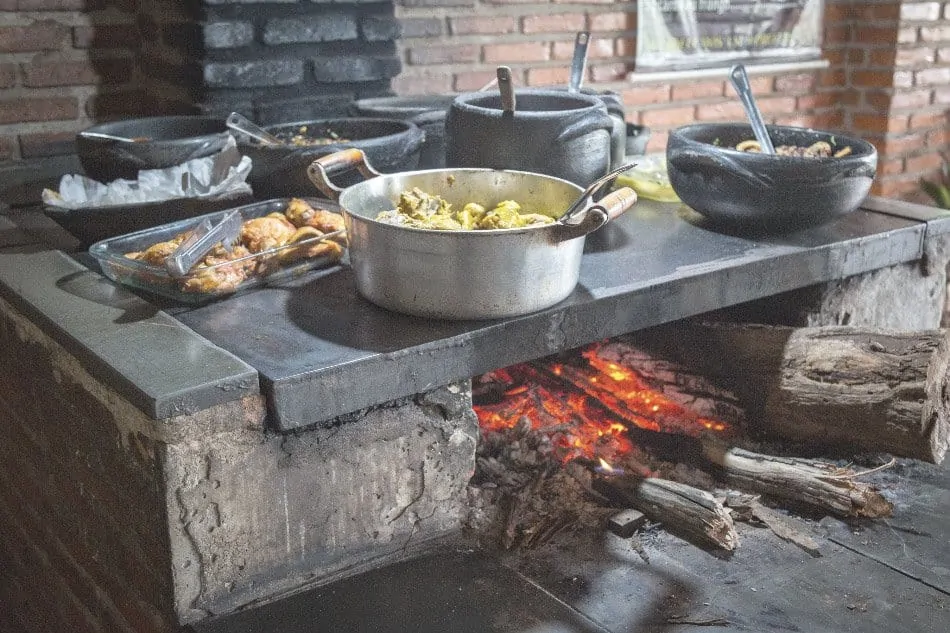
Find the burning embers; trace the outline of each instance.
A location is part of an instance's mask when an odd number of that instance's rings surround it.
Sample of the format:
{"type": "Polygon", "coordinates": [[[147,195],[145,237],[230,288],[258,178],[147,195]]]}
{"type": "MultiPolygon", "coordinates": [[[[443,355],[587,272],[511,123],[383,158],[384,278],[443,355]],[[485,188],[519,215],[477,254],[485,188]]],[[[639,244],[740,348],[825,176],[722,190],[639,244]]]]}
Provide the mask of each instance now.
{"type": "MultiPolygon", "coordinates": [[[[778,496],[843,516],[886,516],[892,508],[872,487],[855,481],[855,473],[819,462],[762,455],[732,447],[741,413],[726,393],[695,378],[670,373],[667,367],[628,345],[612,342],[590,347],[570,357],[517,365],[475,379],[473,397],[482,432],[476,471],[470,490],[472,511],[468,524],[506,548],[537,546],[571,526],[602,524],[618,507],[635,508],[672,531],[702,546],[731,550],[738,545],[733,516],[767,522],[776,518],[752,496],[723,486],[778,496]],[[729,422],[706,413],[719,410],[729,413],[729,422]]],[[[801,538],[799,545],[811,547],[810,539],[801,538]]]]}
{"type": "Polygon", "coordinates": [[[529,421],[532,429],[550,434],[556,458],[563,462],[578,458],[616,462],[634,449],[628,431],[632,427],[650,431],[674,433],[695,437],[707,431],[726,432],[729,425],[724,422],[700,416],[650,386],[638,372],[598,355],[599,345],[593,345],[572,359],[561,362],[518,365],[483,376],[476,383],[476,411],[483,432],[499,431],[529,421]]]}

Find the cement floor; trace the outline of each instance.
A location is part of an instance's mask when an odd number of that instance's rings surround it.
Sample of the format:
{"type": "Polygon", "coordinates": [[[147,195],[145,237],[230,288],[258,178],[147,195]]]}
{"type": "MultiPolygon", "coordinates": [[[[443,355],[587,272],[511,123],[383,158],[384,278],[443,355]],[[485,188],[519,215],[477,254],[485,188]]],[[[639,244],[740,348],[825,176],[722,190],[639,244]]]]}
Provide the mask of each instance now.
{"type": "Polygon", "coordinates": [[[799,631],[805,633],[945,633],[950,630],[950,461],[940,468],[903,460],[894,469],[874,475],[874,480],[897,506],[892,519],[847,523],[832,518],[805,521],[806,530],[820,543],[821,557],[813,557],[765,529],[740,524],[741,547],[730,557],[717,556],[688,544],[657,528],[640,537],[650,563],[646,563],[628,541],[605,532],[586,541],[565,533],[537,550],[501,557],[462,547],[449,547],[422,557],[360,575],[261,607],[202,623],[194,633],[313,633],[317,632],[416,633],[681,633],[704,630],[741,631],[799,631]]]}

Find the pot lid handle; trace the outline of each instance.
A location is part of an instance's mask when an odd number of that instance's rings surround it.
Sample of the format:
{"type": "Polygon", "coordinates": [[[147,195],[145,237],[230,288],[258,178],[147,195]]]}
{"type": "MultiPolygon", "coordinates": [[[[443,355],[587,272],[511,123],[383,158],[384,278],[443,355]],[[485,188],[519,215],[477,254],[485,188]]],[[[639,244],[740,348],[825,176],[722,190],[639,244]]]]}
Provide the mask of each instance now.
{"type": "Polygon", "coordinates": [[[356,168],[364,178],[369,179],[382,175],[370,165],[364,152],[357,148],[350,148],[319,157],[310,164],[307,170],[308,177],[315,186],[330,199],[337,200],[345,188],[333,184],[330,180],[330,175],[346,169],[356,168]]]}

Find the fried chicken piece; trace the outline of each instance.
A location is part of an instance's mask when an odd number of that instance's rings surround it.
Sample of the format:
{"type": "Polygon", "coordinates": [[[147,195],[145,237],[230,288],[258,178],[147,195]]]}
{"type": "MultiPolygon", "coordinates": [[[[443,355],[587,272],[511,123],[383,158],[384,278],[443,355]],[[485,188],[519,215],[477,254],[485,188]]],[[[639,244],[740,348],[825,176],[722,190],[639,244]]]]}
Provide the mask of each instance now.
{"type": "MultiPolygon", "coordinates": [[[[337,261],[342,257],[343,249],[341,245],[330,239],[304,244],[297,247],[288,247],[281,251],[279,256],[282,263],[288,263],[302,259],[318,257],[322,256],[332,258],[332,261],[337,261]]],[[[323,232],[313,227],[307,226],[298,229],[287,245],[309,239],[324,236],[323,232]]]]}
{"type": "Polygon", "coordinates": [[[297,230],[283,214],[275,213],[263,217],[250,219],[243,223],[240,232],[240,241],[251,253],[258,253],[287,243],[297,230]]]}
{"type": "Polygon", "coordinates": [[[235,245],[229,252],[222,245],[218,244],[208,253],[192,274],[182,285],[182,290],[186,292],[215,293],[232,292],[256,270],[257,262],[252,259],[230,264],[226,264],[251,254],[247,248],[241,245],[235,245]]]}
{"type": "Polygon", "coordinates": [[[292,198],[284,212],[289,221],[299,228],[306,226],[311,226],[325,233],[335,232],[344,228],[344,223],[341,215],[325,209],[315,208],[304,200],[297,198],[292,198]]]}
{"type": "Polygon", "coordinates": [[[126,253],[125,257],[146,263],[151,265],[162,266],[165,264],[165,260],[176,250],[187,237],[189,233],[183,233],[167,241],[157,243],[151,246],[144,251],[140,252],[126,253]]]}

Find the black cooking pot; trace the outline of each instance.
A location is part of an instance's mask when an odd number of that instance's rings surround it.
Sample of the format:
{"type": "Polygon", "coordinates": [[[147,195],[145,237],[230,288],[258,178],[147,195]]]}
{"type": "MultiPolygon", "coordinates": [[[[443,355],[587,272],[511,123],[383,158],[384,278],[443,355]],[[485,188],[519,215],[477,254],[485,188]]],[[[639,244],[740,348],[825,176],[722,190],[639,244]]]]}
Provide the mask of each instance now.
{"type": "Polygon", "coordinates": [[[78,133],[76,137],[77,154],[84,171],[91,178],[106,183],[120,178],[133,180],[137,178],[139,170],[162,169],[178,165],[192,159],[209,156],[222,150],[228,141],[229,136],[225,121],[214,117],[191,115],[173,115],[121,120],[97,125],[78,133]],[[131,139],[126,142],[109,136],[131,139]]]}
{"type": "Polygon", "coordinates": [[[445,167],[445,120],[448,109],[456,96],[455,94],[434,94],[367,98],[354,101],[349,110],[355,116],[384,118],[406,120],[415,124],[423,130],[425,138],[420,151],[418,165],[418,169],[433,169],[445,167]]]}
{"type": "Polygon", "coordinates": [[[611,160],[611,134],[614,124],[603,101],[597,96],[554,90],[525,89],[515,91],[516,107],[515,112],[503,112],[499,93],[480,92],[458,95],[449,109],[446,121],[446,164],[450,167],[470,167],[523,170],[559,177],[585,187],[608,172],[611,160]]]}
{"type": "MultiPolygon", "coordinates": [[[[261,198],[313,195],[313,186],[307,175],[307,168],[316,158],[353,147],[361,149],[374,167],[384,172],[396,172],[416,169],[424,133],[419,127],[409,121],[369,118],[341,118],[305,121],[266,126],[265,129],[286,142],[280,145],[260,145],[245,139],[239,140],[239,149],[252,159],[252,169],[248,179],[256,197],[261,198]],[[337,139],[319,144],[296,144],[290,140],[299,135],[311,139],[337,139]]],[[[345,184],[352,184],[360,180],[353,175],[349,181],[346,176],[340,179],[345,184]]]]}
{"type": "MultiPolygon", "coordinates": [[[[625,110],[621,96],[617,93],[610,91],[600,91],[590,88],[581,88],[581,93],[599,98],[607,108],[608,113],[612,119],[613,126],[611,130],[611,170],[624,165],[626,158],[627,136],[627,125],[625,119],[625,110]]],[[[551,89],[562,91],[567,91],[568,87],[555,87],[551,89]]]]}
{"type": "Polygon", "coordinates": [[[815,158],[738,151],[736,145],[755,138],[748,123],[711,123],[691,125],[675,129],[670,133],[666,151],[669,180],[675,192],[683,202],[717,224],[759,232],[780,231],[820,224],[857,209],[869,192],[876,171],[877,155],[875,147],[864,140],[835,133],[788,126],[766,126],[775,147],[784,146],[808,147],[819,141],[827,142],[835,153],[849,147],[849,154],[839,157],[815,158]]]}

